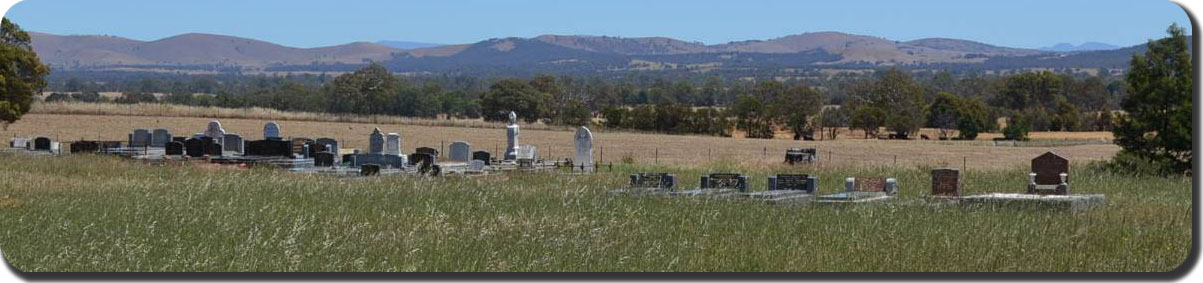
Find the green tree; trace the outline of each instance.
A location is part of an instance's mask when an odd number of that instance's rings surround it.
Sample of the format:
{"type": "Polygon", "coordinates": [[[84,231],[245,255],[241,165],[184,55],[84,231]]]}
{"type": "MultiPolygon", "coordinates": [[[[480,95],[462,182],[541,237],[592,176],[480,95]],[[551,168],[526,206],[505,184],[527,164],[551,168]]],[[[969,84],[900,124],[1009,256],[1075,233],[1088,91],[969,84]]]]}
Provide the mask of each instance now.
{"type": "Polygon", "coordinates": [[[987,131],[991,128],[992,119],[990,119],[985,103],[978,99],[974,98],[962,98],[958,107],[958,112],[957,129],[959,133],[959,138],[965,140],[974,140],[979,133],[987,131]]]}
{"type": "Polygon", "coordinates": [[[825,108],[821,113],[821,126],[825,128],[829,138],[833,140],[837,138],[839,128],[844,127],[848,127],[851,119],[849,114],[848,107],[833,107],[829,108],[825,108]]]}
{"type": "Polygon", "coordinates": [[[927,126],[939,129],[940,138],[947,138],[952,130],[957,127],[960,117],[960,111],[961,101],[958,97],[946,92],[939,92],[934,98],[931,103],[927,108],[926,114],[927,126]]]}
{"type": "MultiPolygon", "coordinates": [[[[905,137],[919,130],[924,120],[923,109],[925,105],[923,90],[913,79],[909,73],[895,69],[875,72],[875,79],[868,83],[856,86],[853,90],[854,101],[857,109],[864,107],[873,107],[885,114],[880,122],[891,131],[900,136],[905,137]],[[889,109],[888,113],[884,109],[889,109]]],[[[854,115],[860,111],[854,111],[854,115]]]]}
{"type": "Polygon", "coordinates": [[[1017,141],[1027,140],[1028,133],[1030,132],[1030,127],[1028,122],[1023,115],[1016,114],[1007,119],[1007,126],[1003,130],[1004,137],[1009,140],[1019,140],[1017,141]]]}
{"type": "Polygon", "coordinates": [[[509,79],[495,82],[481,98],[481,107],[482,115],[486,121],[508,121],[508,114],[511,110],[528,123],[533,123],[544,117],[547,112],[546,106],[551,98],[549,94],[540,91],[524,81],[515,79],[509,79]]]}
{"type": "Polygon", "coordinates": [[[767,107],[760,98],[753,96],[741,96],[736,101],[731,110],[737,119],[737,127],[741,130],[745,131],[747,138],[754,138],[769,139],[773,138],[774,134],[772,127],[772,116],[767,107]]]}
{"type": "Polygon", "coordinates": [[[865,135],[865,138],[877,138],[879,130],[885,122],[887,118],[887,114],[883,109],[873,106],[860,106],[852,114],[850,118],[850,126],[855,129],[859,129],[863,131],[865,135]]]}
{"type": "Polygon", "coordinates": [[[1193,71],[1190,50],[1184,30],[1175,24],[1168,28],[1169,37],[1150,41],[1145,55],[1133,55],[1126,79],[1129,86],[1128,95],[1121,104],[1126,114],[1121,116],[1113,130],[1116,137],[1115,142],[1123,148],[1121,154],[1127,154],[1157,164],[1162,173],[1179,172],[1189,172],[1192,167],[1192,113],[1193,99],[1192,95],[1193,71]]]}
{"type": "Polygon", "coordinates": [[[3,18],[0,27],[0,62],[5,62],[0,68],[0,123],[6,131],[8,126],[18,120],[30,110],[30,105],[34,96],[46,85],[45,78],[50,72],[49,68],[41,63],[31,46],[30,36],[17,25],[11,22],[7,18],[3,18]]]}
{"type": "Polygon", "coordinates": [[[776,103],[778,119],[782,121],[794,134],[793,140],[797,140],[813,135],[814,129],[812,121],[819,113],[823,104],[823,98],[820,92],[804,84],[799,84],[784,91],[778,99],[776,103]]]}

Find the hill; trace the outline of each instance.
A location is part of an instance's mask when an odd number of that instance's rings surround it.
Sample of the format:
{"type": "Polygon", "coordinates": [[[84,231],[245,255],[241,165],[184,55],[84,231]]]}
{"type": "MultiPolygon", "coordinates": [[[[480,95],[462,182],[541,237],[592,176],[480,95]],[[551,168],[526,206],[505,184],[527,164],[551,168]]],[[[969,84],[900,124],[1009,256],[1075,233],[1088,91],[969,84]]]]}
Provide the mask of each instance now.
{"type": "Polygon", "coordinates": [[[57,67],[75,68],[138,65],[168,66],[179,65],[202,65],[258,67],[269,65],[301,65],[326,63],[339,64],[359,64],[369,60],[377,61],[390,59],[392,54],[401,50],[374,43],[359,42],[335,46],[315,48],[294,48],[263,41],[229,36],[195,33],[185,34],[152,41],[141,41],[111,36],[62,36],[43,33],[31,32],[32,45],[44,63],[57,67]]]}
{"type": "MultiPolygon", "coordinates": [[[[1091,52],[1055,52],[997,46],[967,40],[944,38],[927,38],[902,42],[876,37],[835,32],[803,33],[765,40],[752,40],[709,45],[664,37],[646,37],[634,38],[580,35],[544,35],[531,38],[494,38],[470,44],[448,45],[403,49],[377,43],[359,42],[335,46],[312,48],[295,48],[258,40],[228,36],[191,33],[150,41],[141,41],[111,36],[64,36],[33,32],[33,46],[45,62],[58,70],[108,71],[171,70],[203,69],[221,72],[252,71],[287,72],[338,72],[354,70],[369,62],[382,62],[394,72],[521,75],[534,73],[589,74],[637,71],[672,72],[724,72],[739,76],[750,75],[781,74],[789,69],[876,68],[880,67],[970,69],[1081,68],[1125,68],[1131,50],[1125,49],[1091,52]]],[[[403,42],[380,42],[400,46],[420,46],[403,42]]]]}

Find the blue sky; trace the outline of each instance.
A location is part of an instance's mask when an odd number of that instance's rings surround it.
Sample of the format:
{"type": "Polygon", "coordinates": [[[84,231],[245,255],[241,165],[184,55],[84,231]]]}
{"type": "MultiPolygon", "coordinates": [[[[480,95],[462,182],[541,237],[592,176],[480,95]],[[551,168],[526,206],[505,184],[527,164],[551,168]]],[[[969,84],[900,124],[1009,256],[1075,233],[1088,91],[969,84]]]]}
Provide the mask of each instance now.
{"type": "Polygon", "coordinates": [[[1170,23],[1176,22],[1190,30],[1189,17],[1176,3],[1158,0],[1054,0],[962,1],[941,0],[879,1],[863,0],[837,1],[704,0],[684,1],[629,1],[625,0],[591,1],[510,0],[506,1],[402,1],[327,1],[305,0],[275,1],[174,1],[115,0],[101,1],[66,0],[26,0],[15,5],[4,15],[29,30],[60,34],[107,34],[142,40],[152,40],[189,32],[212,33],[253,38],[296,47],[316,47],[360,41],[395,40],[440,43],[469,43],[494,37],[529,37],[545,34],[579,34],[633,37],[664,36],[713,44],[755,39],[767,39],[804,32],[837,31],[903,40],[931,37],[959,38],[1012,47],[1038,48],[1064,42],[1078,44],[1089,41],[1125,46],[1143,43],[1148,39],[1162,37],[1170,23]]]}

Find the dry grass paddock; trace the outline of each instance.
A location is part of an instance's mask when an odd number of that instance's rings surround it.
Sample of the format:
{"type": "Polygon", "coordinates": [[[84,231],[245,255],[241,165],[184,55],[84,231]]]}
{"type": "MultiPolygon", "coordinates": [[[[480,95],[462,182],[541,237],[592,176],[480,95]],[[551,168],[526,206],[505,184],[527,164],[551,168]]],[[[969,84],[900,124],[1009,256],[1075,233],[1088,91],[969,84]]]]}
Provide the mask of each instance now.
{"type": "MultiPolygon", "coordinates": [[[[680,165],[703,164],[710,161],[729,160],[752,166],[770,166],[782,162],[784,150],[793,147],[816,147],[821,151],[822,166],[904,164],[961,167],[963,160],[970,168],[1007,168],[1028,163],[1030,159],[1046,151],[1052,150],[1076,162],[1109,159],[1120,149],[1116,145],[1098,142],[1058,147],[1056,142],[1035,144],[1031,146],[995,146],[989,141],[952,141],[839,139],[834,141],[796,141],[784,139],[773,140],[595,131],[595,161],[606,163],[620,163],[624,160],[647,164],[655,163],[680,165]]],[[[496,152],[505,145],[505,131],[500,123],[478,127],[442,126],[361,122],[336,122],[289,120],[277,120],[285,137],[337,138],[345,148],[366,148],[370,131],[378,126],[384,133],[395,132],[401,134],[403,152],[413,152],[416,147],[440,147],[455,141],[467,141],[476,150],[496,152]]],[[[176,136],[202,132],[212,118],[192,117],[165,117],[133,115],[43,114],[27,114],[2,135],[22,137],[45,136],[64,141],[83,140],[125,140],[133,129],[143,128],[148,129],[167,128],[176,136]]],[[[523,126],[519,143],[536,145],[540,155],[548,159],[572,157],[573,132],[558,128],[531,129],[523,126]]],[[[248,140],[262,139],[263,124],[272,120],[260,118],[219,118],[227,133],[238,133],[248,140]]]]}

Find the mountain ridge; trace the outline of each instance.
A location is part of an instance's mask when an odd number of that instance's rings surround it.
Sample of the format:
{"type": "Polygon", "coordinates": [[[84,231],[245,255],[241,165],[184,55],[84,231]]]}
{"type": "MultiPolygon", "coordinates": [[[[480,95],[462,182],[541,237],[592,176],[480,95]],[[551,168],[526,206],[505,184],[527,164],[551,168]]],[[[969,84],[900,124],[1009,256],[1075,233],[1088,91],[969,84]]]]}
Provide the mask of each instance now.
{"type": "MultiPolygon", "coordinates": [[[[494,38],[468,44],[443,45],[406,49],[392,47],[376,42],[354,42],[340,45],[308,48],[291,47],[254,39],[205,33],[189,33],[148,41],[142,41],[113,36],[83,35],[59,35],[31,32],[34,49],[47,64],[58,69],[169,69],[187,66],[217,66],[223,70],[345,71],[370,62],[381,62],[396,72],[474,72],[473,65],[517,71],[529,70],[568,70],[584,72],[666,70],[701,71],[726,68],[752,69],[765,68],[823,68],[835,66],[867,67],[948,65],[972,66],[1011,60],[1044,63],[1076,52],[1057,52],[999,46],[968,40],[935,37],[904,41],[832,31],[793,34],[770,39],[738,41],[711,45],[665,37],[626,37],[546,34],[529,38],[516,37],[494,38]]],[[[1112,56],[1119,53],[1098,53],[1112,56]]],[[[1101,60],[1080,60],[1090,63],[1101,60]]]]}

